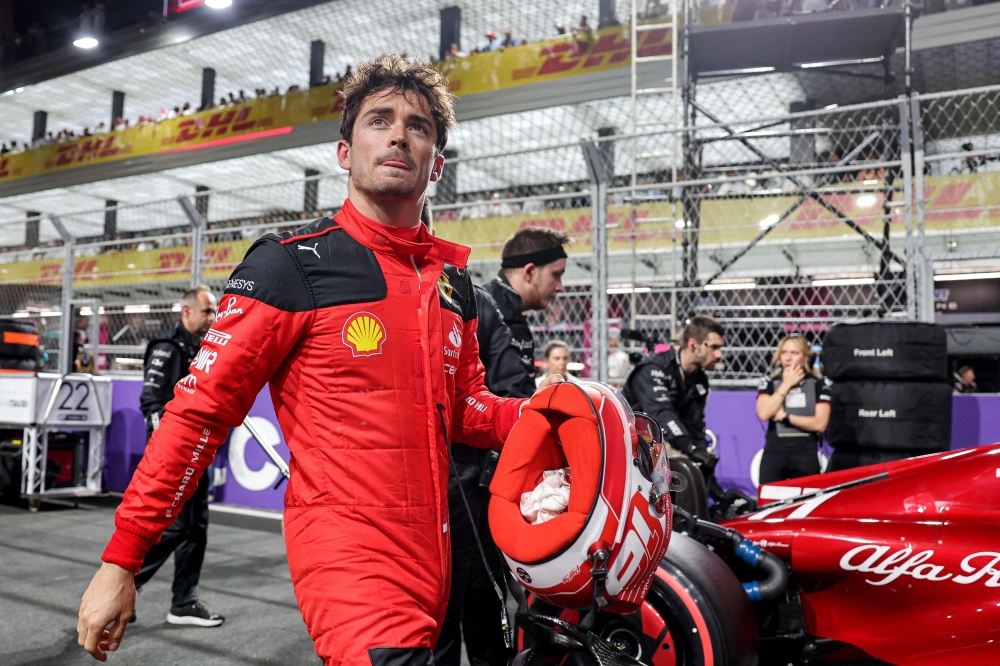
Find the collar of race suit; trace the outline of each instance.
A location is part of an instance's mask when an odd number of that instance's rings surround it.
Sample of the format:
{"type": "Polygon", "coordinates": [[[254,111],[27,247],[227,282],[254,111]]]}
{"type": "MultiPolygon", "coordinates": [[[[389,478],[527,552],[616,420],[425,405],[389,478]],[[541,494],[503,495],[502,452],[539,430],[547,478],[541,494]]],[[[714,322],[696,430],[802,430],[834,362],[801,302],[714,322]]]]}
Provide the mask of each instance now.
{"type": "Polygon", "coordinates": [[[425,226],[418,223],[416,228],[401,229],[380,223],[360,213],[348,198],[339,212],[334,216],[334,220],[355,240],[374,251],[391,254],[424,256],[442,261],[458,268],[465,268],[471,251],[468,247],[447,241],[429,234],[425,226]]]}

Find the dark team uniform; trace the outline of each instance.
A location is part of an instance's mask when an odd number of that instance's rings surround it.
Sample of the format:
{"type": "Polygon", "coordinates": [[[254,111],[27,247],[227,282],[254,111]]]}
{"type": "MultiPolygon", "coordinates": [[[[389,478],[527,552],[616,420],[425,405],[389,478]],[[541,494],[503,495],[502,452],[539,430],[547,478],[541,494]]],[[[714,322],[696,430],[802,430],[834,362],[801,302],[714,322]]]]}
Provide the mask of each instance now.
{"type": "MultiPolygon", "coordinates": [[[[484,287],[475,286],[479,319],[477,335],[480,347],[480,357],[486,369],[486,386],[494,394],[503,397],[530,397],[535,391],[533,356],[533,342],[527,322],[518,309],[516,318],[510,318],[517,328],[519,320],[525,322],[521,335],[527,334],[527,338],[516,338],[505,314],[490,291],[484,287]],[[530,364],[525,363],[525,351],[531,360],[530,364]]],[[[515,296],[520,307],[520,297],[511,289],[515,296]]]]}
{"type": "MultiPolygon", "coordinates": [[[[179,512],[175,521],[164,531],[160,541],[150,548],[135,579],[136,588],[141,588],[174,553],[175,569],[172,590],[174,608],[185,606],[197,600],[200,572],[206,550],[209,515],[209,478],[205,474],[200,480],[194,494],[179,512]]],[[[175,385],[189,374],[191,363],[199,351],[201,340],[178,322],[170,337],[152,341],[148,346],[145,359],[144,384],[140,399],[140,407],[146,422],[147,442],[158,427],[166,405],[174,396],[175,385]]]]}
{"type": "MultiPolygon", "coordinates": [[[[817,474],[821,472],[817,451],[819,435],[777,422],[772,419],[769,423],[765,438],[764,452],[761,460],[759,480],[762,484],[817,474]]],[[[792,415],[815,416],[815,406],[821,402],[831,403],[831,381],[826,378],[816,378],[808,374],[799,384],[789,390],[784,402],[785,412],[792,415]]],[[[758,386],[758,395],[773,395],[781,385],[781,376],[764,376],[758,386]]]]}
{"type": "MultiPolygon", "coordinates": [[[[459,490],[457,477],[453,475],[449,480],[449,500],[452,530],[452,581],[448,607],[434,656],[437,666],[458,666],[461,659],[461,645],[463,633],[470,664],[505,666],[512,655],[505,646],[498,619],[500,615],[499,600],[487,577],[459,490]]],[[[512,334],[492,295],[482,287],[476,285],[475,290],[479,322],[477,333],[481,360],[485,368],[486,386],[493,394],[503,397],[530,397],[535,389],[534,379],[523,362],[519,347],[513,343],[512,334]]],[[[490,465],[491,452],[455,442],[453,449],[456,473],[461,482],[494,577],[500,581],[505,568],[494,545],[487,518],[489,480],[483,478],[483,468],[490,465]]]]}
{"type": "Polygon", "coordinates": [[[653,417],[662,428],[664,436],[674,448],[684,453],[697,462],[706,462],[709,456],[705,439],[705,407],[710,391],[708,378],[703,369],[699,368],[692,374],[686,376],[682,371],[677,350],[672,349],[667,351],[648,355],[636,366],[627,379],[623,392],[626,399],[635,411],[643,412],[653,417]]]}
{"type": "Polygon", "coordinates": [[[198,352],[201,340],[186,329],[179,321],[170,337],[152,341],[147,348],[144,366],[144,384],[140,399],[140,407],[145,419],[148,439],[158,425],[166,404],[174,397],[174,387],[178,381],[189,374],[189,365],[198,352]]]}
{"type": "Polygon", "coordinates": [[[534,378],[535,374],[534,355],[534,342],[530,326],[522,310],[523,306],[521,297],[513,288],[502,274],[481,287],[492,296],[511,334],[513,343],[520,351],[521,361],[528,376],[534,378]]]}

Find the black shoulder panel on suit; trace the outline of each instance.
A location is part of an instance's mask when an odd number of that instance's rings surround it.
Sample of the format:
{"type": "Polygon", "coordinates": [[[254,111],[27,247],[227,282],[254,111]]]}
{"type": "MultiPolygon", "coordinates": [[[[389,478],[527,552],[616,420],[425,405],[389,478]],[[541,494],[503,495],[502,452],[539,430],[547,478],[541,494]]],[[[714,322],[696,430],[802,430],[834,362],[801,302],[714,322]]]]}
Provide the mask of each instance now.
{"type": "Polygon", "coordinates": [[[256,241],[229,279],[225,293],[241,295],[259,300],[284,311],[294,312],[353,303],[368,303],[383,300],[387,294],[386,282],[374,252],[354,240],[331,219],[321,218],[298,230],[279,235],[269,234],[256,241]]]}
{"type": "Polygon", "coordinates": [[[453,311],[461,315],[464,321],[469,321],[478,317],[476,301],[472,283],[468,271],[446,264],[443,269],[439,287],[442,307],[453,311]],[[445,287],[441,283],[446,279],[450,291],[450,298],[444,298],[445,287]]]}

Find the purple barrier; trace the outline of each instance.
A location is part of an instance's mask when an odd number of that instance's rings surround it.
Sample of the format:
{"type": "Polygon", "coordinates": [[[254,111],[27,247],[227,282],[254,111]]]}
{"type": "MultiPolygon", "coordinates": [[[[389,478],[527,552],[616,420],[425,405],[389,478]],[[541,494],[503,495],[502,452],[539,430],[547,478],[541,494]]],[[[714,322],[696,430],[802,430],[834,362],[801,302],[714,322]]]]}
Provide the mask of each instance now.
{"type": "MultiPolygon", "coordinates": [[[[215,460],[216,467],[226,470],[226,483],[215,488],[215,500],[231,504],[268,509],[282,510],[286,483],[274,490],[274,485],[282,478],[278,469],[270,460],[244,426],[233,430],[228,441],[220,448],[215,460]]],[[[279,427],[271,399],[269,390],[266,386],[258,395],[250,411],[249,416],[255,428],[279,453],[287,463],[290,455],[279,427]]]]}
{"type": "MultiPolygon", "coordinates": [[[[755,414],[756,391],[712,391],[706,410],[707,425],[717,435],[720,460],[716,473],[723,487],[736,487],[751,495],[756,496],[752,470],[764,443],[764,429],[755,414]]],[[[243,427],[234,430],[230,440],[219,449],[215,466],[225,470],[226,483],[215,488],[216,499],[227,503],[267,509],[283,509],[284,487],[273,489],[281,474],[243,427]]],[[[138,407],[141,381],[115,379],[112,422],[107,431],[105,477],[109,488],[124,490],[145,448],[145,428],[138,407]]],[[[1000,395],[956,395],[953,404],[952,449],[965,448],[1000,441],[1000,395]]],[[[277,423],[269,392],[266,387],[258,396],[250,412],[254,425],[287,461],[289,453],[277,423]]]]}
{"type": "Polygon", "coordinates": [[[722,391],[711,391],[706,408],[706,425],[718,437],[716,453],[720,459],[716,469],[717,479],[724,488],[736,487],[752,496],[756,496],[756,489],[751,479],[751,469],[756,453],[763,450],[765,430],[756,415],[756,391],[722,391]]]}
{"type": "Polygon", "coordinates": [[[111,490],[123,491],[127,486],[145,450],[145,423],[139,408],[139,404],[143,383],[141,378],[132,379],[116,378],[112,384],[112,420],[106,431],[105,444],[105,468],[104,472],[105,486],[111,490]]]}

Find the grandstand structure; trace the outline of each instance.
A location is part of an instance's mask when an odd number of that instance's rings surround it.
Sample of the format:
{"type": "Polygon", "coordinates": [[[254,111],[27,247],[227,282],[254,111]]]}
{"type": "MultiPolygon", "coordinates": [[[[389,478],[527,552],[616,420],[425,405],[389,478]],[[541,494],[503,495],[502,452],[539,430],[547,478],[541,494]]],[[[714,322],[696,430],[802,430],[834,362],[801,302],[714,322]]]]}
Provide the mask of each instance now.
{"type": "Polygon", "coordinates": [[[346,174],[336,166],[339,74],[362,58],[397,50],[422,59],[441,58],[454,42],[462,54],[439,62],[457,96],[458,127],[449,143],[444,177],[432,190],[436,234],[473,247],[471,270],[483,282],[496,274],[501,243],[520,226],[537,223],[566,231],[572,238],[566,293],[533,321],[540,338],[567,338],[589,376],[608,378],[608,344],[622,326],[643,329],[667,341],[692,313],[713,313],[729,329],[726,367],[717,370],[717,383],[744,384],[763,373],[778,337],[793,330],[817,337],[838,318],[879,317],[987,324],[1000,321],[1000,308],[964,306],[944,292],[958,283],[1000,288],[989,275],[1000,263],[996,221],[1000,215],[1000,68],[1000,4],[957,6],[922,15],[908,2],[865,8],[839,1],[806,14],[800,3],[615,0],[486,2],[282,1],[268,10],[200,24],[197,16],[159,26],[99,59],[79,62],[53,53],[0,72],[0,141],[35,139],[33,149],[0,154],[0,316],[39,321],[55,367],[62,367],[74,329],[86,330],[106,372],[136,372],[147,341],[164,333],[177,317],[179,296],[190,284],[204,282],[221,292],[227,276],[254,239],[336,211],[346,194],[346,174]],[[507,48],[471,53],[492,29],[501,37],[508,27],[515,42],[507,48]],[[78,138],[49,143],[46,128],[72,128],[78,138]],[[131,126],[100,133],[90,130],[125,115],[131,126]],[[202,111],[172,113],[186,101],[202,111]]]}

